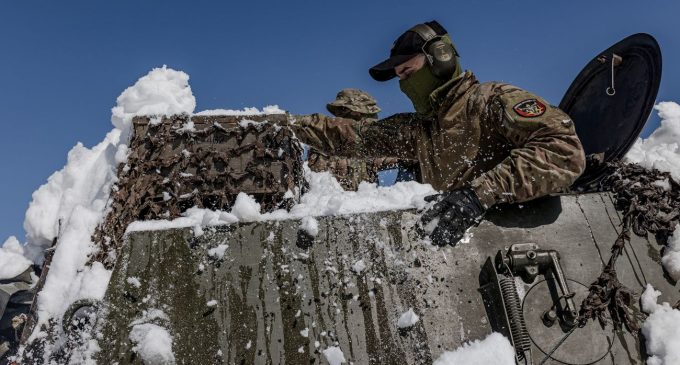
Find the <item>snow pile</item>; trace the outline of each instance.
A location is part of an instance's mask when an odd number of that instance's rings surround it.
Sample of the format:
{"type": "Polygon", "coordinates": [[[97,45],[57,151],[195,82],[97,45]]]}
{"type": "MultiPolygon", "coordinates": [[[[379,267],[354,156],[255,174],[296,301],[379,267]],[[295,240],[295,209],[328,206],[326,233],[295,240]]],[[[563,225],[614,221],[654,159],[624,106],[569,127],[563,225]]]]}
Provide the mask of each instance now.
{"type": "Polygon", "coordinates": [[[198,229],[202,226],[210,226],[234,223],[240,221],[244,222],[274,220],[303,219],[302,228],[306,230],[313,236],[318,233],[318,222],[310,217],[409,209],[413,208],[422,209],[426,204],[423,197],[438,193],[428,184],[421,184],[413,181],[405,182],[400,182],[388,187],[380,187],[375,184],[362,182],[357,191],[344,191],[332,175],[328,172],[313,172],[305,166],[305,175],[311,189],[300,198],[300,202],[287,211],[282,209],[269,213],[261,213],[259,204],[250,196],[244,193],[239,193],[231,211],[214,211],[206,209],[192,208],[183,213],[182,217],[172,220],[137,221],[128,226],[127,232],[157,230],[191,227],[198,229]]]}
{"type": "Polygon", "coordinates": [[[285,114],[287,111],[280,109],[278,105],[268,105],[263,107],[261,111],[254,107],[247,107],[241,110],[221,109],[205,110],[197,113],[194,115],[201,116],[212,116],[231,115],[235,116],[254,115],[277,114],[285,114]]]}
{"type": "Polygon", "coordinates": [[[434,361],[433,365],[486,365],[490,364],[499,365],[515,365],[515,353],[514,349],[506,337],[498,333],[492,333],[483,340],[477,340],[467,343],[453,351],[445,351],[438,359],[434,361]]]}
{"type": "Polygon", "coordinates": [[[419,320],[419,315],[415,314],[412,308],[409,308],[406,312],[402,314],[398,320],[397,325],[398,328],[403,329],[410,327],[416,324],[419,320]]]}
{"type": "Polygon", "coordinates": [[[134,324],[128,338],[135,344],[132,350],[139,354],[145,364],[154,365],[175,364],[175,357],[172,351],[172,337],[165,328],[151,323],[134,324]]]}
{"type": "Polygon", "coordinates": [[[662,258],[662,263],[664,267],[670,276],[676,281],[680,281],[680,224],[677,224],[673,234],[669,239],[662,258]]]}
{"type": "Polygon", "coordinates": [[[673,309],[668,303],[657,304],[657,299],[662,293],[657,291],[648,283],[647,288],[643,293],[641,299],[641,306],[643,311],[649,314],[642,327],[642,332],[646,341],[646,347],[649,357],[646,364],[653,365],[671,365],[680,364],[680,310],[673,309]]]}
{"type": "MultiPolygon", "coordinates": [[[[646,139],[638,139],[625,157],[628,162],[636,163],[648,169],[654,168],[663,171],[670,172],[673,178],[680,183],[680,105],[674,102],[661,102],[655,106],[662,120],[660,126],[646,139]]],[[[670,239],[662,260],[665,269],[674,280],[680,280],[680,224],[670,239]]],[[[655,184],[666,189],[670,189],[669,181],[659,181],[655,184]]]]}
{"type": "Polygon", "coordinates": [[[322,351],[326,359],[330,365],[339,365],[347,362],[342,351],[339,347],[331,346],[326,349],[322,351]]]}
{"type": "Polygon", "coordinates": [[[4,243],[2,247],[0,247],[0,280],[13,278],[25,271],[32,263],[24,257],[24,249],[15,236],[10,236],[4,243]]]}
{"type": "Polygon", "coordinates": [[[655,106],[662,120],[660,127],[655,130],[647,139],[638,139],[626,156],[627,161],[639,164],[648,169],[655,168],[661,171],[669,171],[676,181],[680,181],[680,105],[674,102],[661,102],[655,106]]]}
{"type": "Polygon", "coordinates": [[[102,299],[111,274],[99,262],[87,267],[89,256],[96,249],[90,237],[106,215],[110,192],[117,181],[117,166],[127,160],[127,143],[133,116],[139,115],[192,113],[195,106],[195,100],[188,85],[188,76],[184,73],[164,67],[151,70],[133,86],[126,89],[117,99],[117,104],[112,110],[112,122],[114,127],[99,144],[89,149],[79,142],[69,153],[65,167],[50,176],[47,183],[34,192],[23,224],[27,234],[26,256],[37,263],[42,261],[44,250],[50,247],[54,238],[58,237],[57,246],[46,282],[38,298],[38,323],[32,338],[41,335],[39,329],[52,318],[59,321],[66,308],[76,300],[85,298],[102,299]]]}
{"type": "Polygon", "coordinates": [[[124,132],[126,137],[131,125],[133,117],[142,115],[151,116],[158,116],[180,114],[191,114],[195,109],[196,101],[188,82],[189,77],[186,73],[168,68],[164,65],[163,67],[154,69],[145,76],[141,78],[132,86],[123,91],[117,99],[117,105],[113,108],[111,121],[116,128],[124,132]]]}

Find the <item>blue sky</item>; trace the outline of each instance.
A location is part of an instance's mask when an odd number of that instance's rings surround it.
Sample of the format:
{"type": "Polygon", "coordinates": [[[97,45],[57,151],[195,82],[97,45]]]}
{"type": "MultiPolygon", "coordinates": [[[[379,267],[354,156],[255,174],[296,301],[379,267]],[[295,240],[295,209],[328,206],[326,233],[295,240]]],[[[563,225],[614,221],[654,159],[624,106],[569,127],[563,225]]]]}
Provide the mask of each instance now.
{"type": "MultiPolygon", "coordinates": [[[[254,1],[244,2],[116,0],[110,1],[3,1],[0,5],[0,113],[2,132],[0,146],[0,243],[11,234],[23,239],[23,216],[33,193],[52,173],[64,166],[68,150],[79,141],[89,147],[101,141],[110,128],[110,110],[120,92],[154,67],[165,65],[188,73],[199,110],[276,104],[294,113],[325,112],[325,104],[343,87],[358,87],[373,93],[383,109],[383,116],[412,109],[409,101],[399,91],[397,82],[376,83],[369,77],[366,69],[386,57],[393,40],[410,25],[436,18],[449,31],[461,55],[464,68],[474,71],[481,81],[497,80],[510,82],[541,95],[556,105],[579,70],[598,52],[631,33],[646,32],[656,36],[664,55],[664,71],[658,101],[680,101],[680,66],[680,28],[680,1],[472,1],[464,2],[442,1],[254,1]]],[[[645,136],[659,124],[654,116],[645,129],[645,136]]]]}

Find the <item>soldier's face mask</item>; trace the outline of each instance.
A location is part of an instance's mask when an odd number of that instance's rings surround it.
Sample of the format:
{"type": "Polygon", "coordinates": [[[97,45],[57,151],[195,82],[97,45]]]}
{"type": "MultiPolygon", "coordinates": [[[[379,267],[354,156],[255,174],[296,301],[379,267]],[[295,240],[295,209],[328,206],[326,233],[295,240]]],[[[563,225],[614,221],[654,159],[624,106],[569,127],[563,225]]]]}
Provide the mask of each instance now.
{"type": "Polygon", "coordinates": [[[437,78],[431,71],[429,66],[425,65],[419,70],[413,73],[406,80],[399,80],[400,89],[412,102],[416,112],[420,114],[429,115],[434,111],[430,101],[430,95],[433,91],[444,83],[444,81],[437,78]]]}

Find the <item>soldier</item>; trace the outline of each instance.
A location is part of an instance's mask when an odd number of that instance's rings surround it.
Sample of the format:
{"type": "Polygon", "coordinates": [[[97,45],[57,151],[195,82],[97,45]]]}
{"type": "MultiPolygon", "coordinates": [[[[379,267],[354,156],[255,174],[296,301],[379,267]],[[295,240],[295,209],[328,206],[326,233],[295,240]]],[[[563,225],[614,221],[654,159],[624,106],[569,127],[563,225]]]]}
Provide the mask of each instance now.
{"type": "MultiPolygon", "coordinates": [[[[359,159],[334,156],[327,156],[314,149],[310,149],[309,153],[308,162],[310,169],[315,172],[328,171],[333,175],[345,190],[356,191],[360,182],[364,181],[375,183],[378,179],[378,172],[382,170],[397,167],[398,160],[394,158],[359,159]]],[[[377,114],[380,110],[374,98],[364,91],[356,89],[343,89],[337,95],[335,100],[327,104],[328,111],[336,117],[352,119],[357,121],[366,120],[377,120],[377,114]]]]}
{"type": "Polygon", "coordinates": [[[477,223],[488,208],[496,204],[522,202],[567,189],[583,171],[585,166],[584,152],[570,117],[538,96],[514,86],[495,82],[479,83],[471,71],[462,72],[458,54],[446,30],[435,21],[417,25],[402,34],[393,45],[388,59],[371,68],[368,73],[377,81],[386,81],[398,76],[400,88],[413,103],[416,114],[398,114],[378,122],[332,118],[316,115],[297,117],[295,128],[297,136],[307,143],[325,152],[347,156],[376,157],[390,157],[419,160],[421,180],[443,192],[425,199],[434,203],[423,215],[421,220],[426,230],[432,229],[431,238],[436,245],[455,244],[469,227],[477,223]]]}

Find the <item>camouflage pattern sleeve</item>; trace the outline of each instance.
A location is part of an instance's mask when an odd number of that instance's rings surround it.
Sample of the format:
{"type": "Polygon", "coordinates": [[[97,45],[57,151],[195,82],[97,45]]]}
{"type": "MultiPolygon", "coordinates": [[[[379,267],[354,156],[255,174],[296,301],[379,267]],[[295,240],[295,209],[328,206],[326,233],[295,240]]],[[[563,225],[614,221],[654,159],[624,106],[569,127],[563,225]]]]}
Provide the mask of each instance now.
{"type": "Polygon", "coordinates": [[[511,203],[527,201],[545,195],[565,190],[578,178],[585,168],[585,156],[581,143],[576,134],[573,122],[569,116],[559,109],[550,105],[542,99],[524,90],[508,86],[500,94],[490,100],[490,123],[500,138],[509,142],[511,150],[508,157],[492,169],[472,181],[472,186],[483,204],[488,207],[501,202],[511,203]]]}
{"type": "Polygon", "coordinates": [[[290,125],[298,138],[304,143],[317,150],[331,155],[358,158],[371,158],[390,157],[410,159],[416,159],[417,127],[411,114],[399,114],[379,121],[373,120],[366,120],[358,121],[344,118],[330,117],[318,114],[301,116],[292,116],[290,125]]]}

